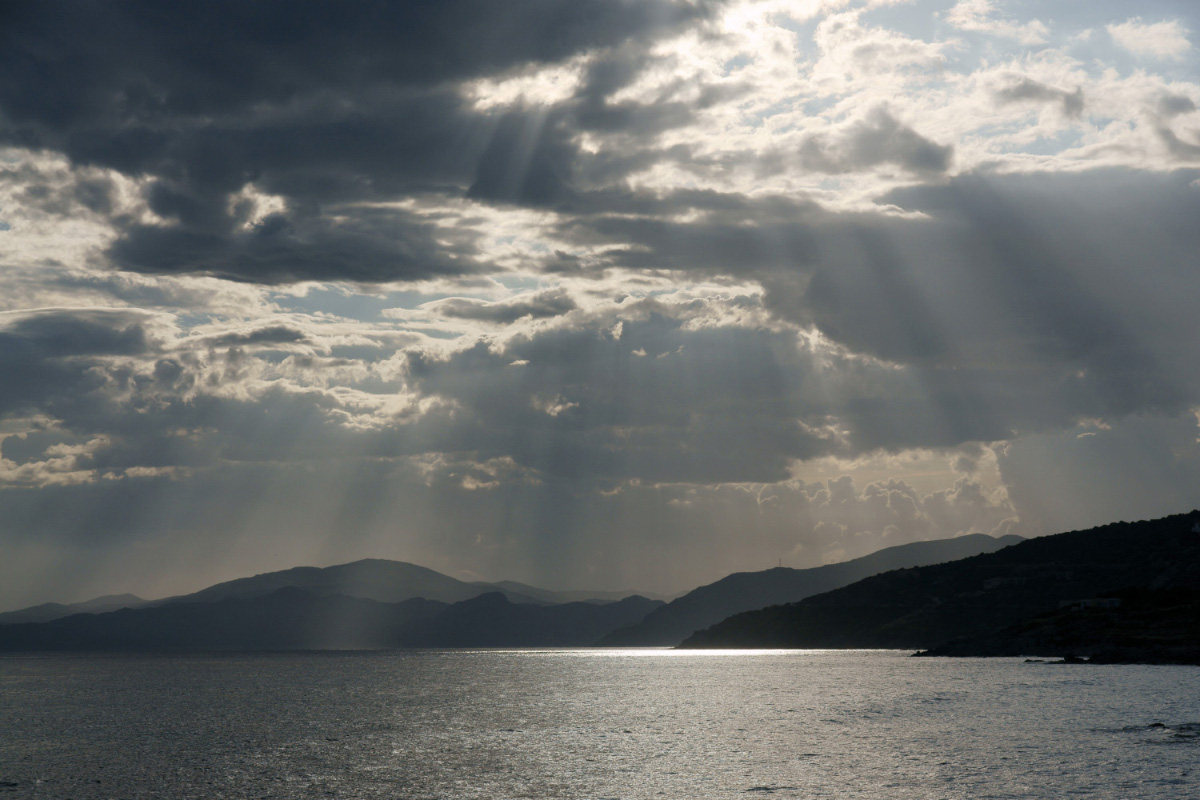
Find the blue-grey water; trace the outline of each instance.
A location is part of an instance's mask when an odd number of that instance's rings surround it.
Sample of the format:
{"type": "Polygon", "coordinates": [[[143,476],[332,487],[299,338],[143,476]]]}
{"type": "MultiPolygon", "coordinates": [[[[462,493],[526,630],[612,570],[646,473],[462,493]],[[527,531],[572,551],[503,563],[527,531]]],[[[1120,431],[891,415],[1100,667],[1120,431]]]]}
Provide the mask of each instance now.
{"type": "Polygon", "coordinates": [[[0,794],[10,798],[747,798],[1200,798],[1200,667],[1027,665],[1018,659],[914,659],[889,651],[678,652],[655,650],[556,650],[0,658],[0,794]]]}

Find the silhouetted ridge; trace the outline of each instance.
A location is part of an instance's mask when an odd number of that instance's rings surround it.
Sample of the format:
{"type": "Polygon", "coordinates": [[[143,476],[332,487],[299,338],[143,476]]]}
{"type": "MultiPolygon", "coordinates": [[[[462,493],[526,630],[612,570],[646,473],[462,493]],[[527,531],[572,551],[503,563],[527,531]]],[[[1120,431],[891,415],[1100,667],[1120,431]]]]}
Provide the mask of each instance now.
{"type": "MultiPolygon", "coordinates": [[[[415,564],[381,559],[365,559],[354,562],[328,567],[298,567],[219,583],[193,594],[167,599],[159,603],[206,602],[229,598],[247,598],[265,595],[282,588],[297,587],[315,594],[339,594],[391,603],[419,597],[449,603],[462,601],[498,589],[490,584],[467,583],[415,564]]],[[[500,589],[514,602],[533,603],[542,601],[517,592],[500,589]]]]}
{"type": "Polygon", "coordinates": [[[150,602],[131,594],[101,596],[84,602],[70,604],[46,603],[14,611],[0,613],[0,625],[33,622],[45,622],[80,613],[102,613],[123,608],[135,608],[145,606],[150,602]]]}
{"type": "Polygon", "coordinates": [[[774,568],[759,572],[735,573],[711,584],[698,588],[654,611],[638,624],[613,632],[598,643],[605,646],[668,646],[678,644],[693,632],[712,625],[736,613],[799,600],[849,584],[868,576],[897,568],[939,563],[997,550],[1022,541],[1021,537],[1013,535],[996,538],[981,534],[969,534],[955,538],[920,542],[890,547],[850,561],[808,569],[774,568]]]}
{"type": "Polygon", "coordinates": [[[514,604],[501,592],[489,593],[453,604],[419,598],[390,603],[341,595],[318,595],[298,587],[282,587],[266,595],[227,598],[211,602],[177,602],[149,608],[123,610],[102,614],[80,614],[44,623],[0,625],[0,651],[72,650],[76,651],[367,649],[400,647],[583,646],[612,629],[640,618],[662,603],[635,596],[610,604],[574,603],[555,605],[514,604]]]}
{"type": "Polygon", "coordinates": [[[683,647],[934,648],[961,637],[985,636],[1040,614],[1057,611],[1060,606],[1128,589],[1194,589],[1200,585],[1200,510],[1186,514],[1137,523],[1117,523],[1097,528],[1031,539],[993,553],[942,564],[887,572],[797,603],[738,614],[689,638],[683,647]]]}

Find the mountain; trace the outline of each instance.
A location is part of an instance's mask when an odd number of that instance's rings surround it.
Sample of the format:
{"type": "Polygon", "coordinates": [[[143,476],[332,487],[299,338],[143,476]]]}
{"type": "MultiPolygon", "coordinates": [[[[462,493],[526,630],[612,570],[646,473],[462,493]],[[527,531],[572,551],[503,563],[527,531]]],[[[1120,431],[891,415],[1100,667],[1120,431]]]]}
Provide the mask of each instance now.
{"type": "Polygon", "coordinates": [[[124,608],[137,608],[145,605],[149,602],[131,594],[118,594],[116,595],[107,595],[78,603],[70,604],[46,603],[14,611],[0,613],[0,625],[31,622],[45,622],[80,613],[101,613],[124,608]]]}
{"type": "Polygon", "coordinates": [[[997,550],[1022,541],[1021,537],[1013,535],[996,538],[981,534],[970,534],[954,538],[913,543],[883,549],[867,556],[840,563],[807,569],[776,568],[758,572],[732,574],[714,583],[700,587],[658,609],[637,624],[614,632],[598,643],[605,646],[669,646],[678,644],[695,631],[711,626],[736,613],[797,601],[853,583],[868,576],[894,569],[940,563],[997,550]]]}
{"type": "MultiPolygon", "coordinates": [[[[298,567],[219,583],[194,593],[152,601],[144,600],[131,594],[111,595],[76,604],[49,603],[0,614],[0,624],[49,621],[80,613],[99,613],[125,608],[199,602],[215,602],[227,599],[262,597],[284,588],[299,588],[315,595],[342,595],[391,603],[418,598],[454,603],[492,592],[500,592],[512,602],[520,604],[558,604],[582,601],[605,604],[637,594],[631,591],[552,591],[512,581],[468,583],[411,563],[377,559],[366,559],[330,567],[298,567]]],[[[665,600],[664,596],[649,594],[650,599],[665,600]]]]}
{"type": "Polygon", "coordinates": [[[0,650],[19,651],[259,650],[369,648],[384,646],[407,624],[433,615],[447,608],[445,603],[420,599],[393,604],[343,596],[320,596],[288,586],[265,596],[223,599],[211,602],[185,602],[99,614],[80,614],[40,624],[7,625],[0,627],[0,650]]]}
{"type": "Polygon", "coordinates": [[[662,603],[635,596],[610,604],[570,603],[550,606],[512,603],[502,592],[492,592],[453,604],[419,598],[389,603],[337,594],[317,594],[294,587],[284,587],[265,595],[226,598],[209,602],[179,602],[139,609],[127,609],[101,614],[81,614],[44,623],[0,625],[0,651],[116,651],[374,649],[397,647],[521,647],[586,645],[615,628],[640,618],[662,603]]]}
{"type": "Polygon", "coordinates": [[[1022,656],[1087,657],[1092,663],[1155,663],[1200,664],[1200,587],[1176,589],[1130,589],[1110,593],[1083,603],[1072,603],[1054,611],[1030,617],[1000,629],[962,637],[918,654],[926,656],[1022,656]]]}
{"type": "Polygon", "coordinates": [[[223,582],[191,594],[156,601],[156,605],[180,603],[213,602],[221,600],[264,596],[284,588],[299,588],[315,595],[329,595],[336,594],[388,603],[418,598],[449,603],[459,602],[490,592],[499,591],[515,603],[539,603],[544,601],[536,597],[488,583],[468,583],[411,563],[379,559],[366,559],[330,567],[300,567],[223,582]]]}
{"type": "Polygon", "coordinates": [[[891,648],[918,649],[937,648],[961,638],[986,637],[1041,614],[1055,612],[1065,605],[1093,605],[1089,600],[1130,589],[1165,590],[1200,587],[1200,510],[1157,520],[1132,523],[1120,522],[1097,528],[1030,539],[998,551],[944,564],[890,571],[802,601],[735,615],[686,639],[682,647],[891,648]]]}

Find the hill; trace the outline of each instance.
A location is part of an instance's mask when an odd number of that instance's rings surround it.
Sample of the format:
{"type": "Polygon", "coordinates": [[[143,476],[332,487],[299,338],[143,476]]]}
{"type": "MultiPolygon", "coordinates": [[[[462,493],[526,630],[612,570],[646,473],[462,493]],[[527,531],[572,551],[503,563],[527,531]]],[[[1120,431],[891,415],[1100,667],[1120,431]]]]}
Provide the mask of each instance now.
{"type": "Polygon", "coordinates": [[[1191,589],[1128,589],[1078,603],[1071,603],[1057,610],[1034,616],[998,630],[959,638],[935,648],[917,654],[925,656],[1045,656],[1086,658],[1095,663],[1155,663],[1200,664],[1200,591],[1199,587],[1191,589]]]}
{"type": "Polygon", "coordinates": [[[390,603],[419,598],[454,604],[489,592],[500,591],[513,602],[524,603],[545,602],[532,596],[486,583],[470,583],[458,580],[428,568],[405,562],[377,559],[365,559],[345,564],[327,567],[298,567],[219,583],[194,593],[156,601],[156,605],[179,603],[212,602],[227,599],[260,597],[284,588],[298,588],[315,595],[341,595],[390,603]]]}
{"type": "Polygon", "coordinates": [[[19,610],[0,613],[0,625],[31,622],[44,622],[80,613],[101,613],[126,608],[135,608],[147,605],[150,602],[131,594],[120,594],[118,595],[107,595],[83,602],[71,604],[46,603],[19,610]]]}
{"type": "Polygon", "coordinates": [[[682,647],[885,648],[923,649],[939,648],[955,640],[989,636],[1038,615],[1059,611],[1059,607],[1124,590],[1193,590],[1200,585],[1200,510],[1157,520],[1111,525],[1031,539],[998,551],[948,563],[887,572],[796,603],[739,614],[688,638],[682,647]]]}
{"type": "Polygon", "coordinates": [[[734,614],[775,605],[794,602],[850,584],[869,576],[895,569],[940,563],[994,551],[1022,541],[1021,537],[1013,535],[996,538],[981,534],[969,534],[955,538],[912,543],[883,549],[863,557],[840,563],[807,569],[776,568],[758,572],[735,573],[713,583],[698,588],[654,611],[639,623],[614,632],[598,643],[604,646],[669,646],[678,644],[695,631],[711,626],[734,614]]]}
{"type": "Polygon", "coordinates": [[[634,596],[613,604],[569,603],[550,606],[512,603],[499,591],[452,604],[419,598],[390,603],[341,595],[317,594],[295,587],[284,587],[264,596],[230,597],[210,602],[183,602],[97,614],[80,614],[44,623],[0,625],[0,651],[151,651],[373,649],[400,647],[486,647],[581,646],[644,615],[661,603],[634,596]]]}

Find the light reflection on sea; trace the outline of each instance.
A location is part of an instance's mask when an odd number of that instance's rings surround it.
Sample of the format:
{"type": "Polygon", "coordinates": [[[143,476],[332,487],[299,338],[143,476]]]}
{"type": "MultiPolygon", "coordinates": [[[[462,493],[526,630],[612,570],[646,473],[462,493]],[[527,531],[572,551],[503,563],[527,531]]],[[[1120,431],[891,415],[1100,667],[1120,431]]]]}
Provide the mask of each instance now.
{"type": "Polygon", "coordinates": [[[0,793],[6,797],[85,798],[710,798],[762,796],[808,798],[1171,798],[1200,797],[1200,669],[1191,667],[1067,666],[1022,663],[1019,659],[914,659],[889,651],[679,651],[648,649],[492,650],[0,658],[0,793]]]}

